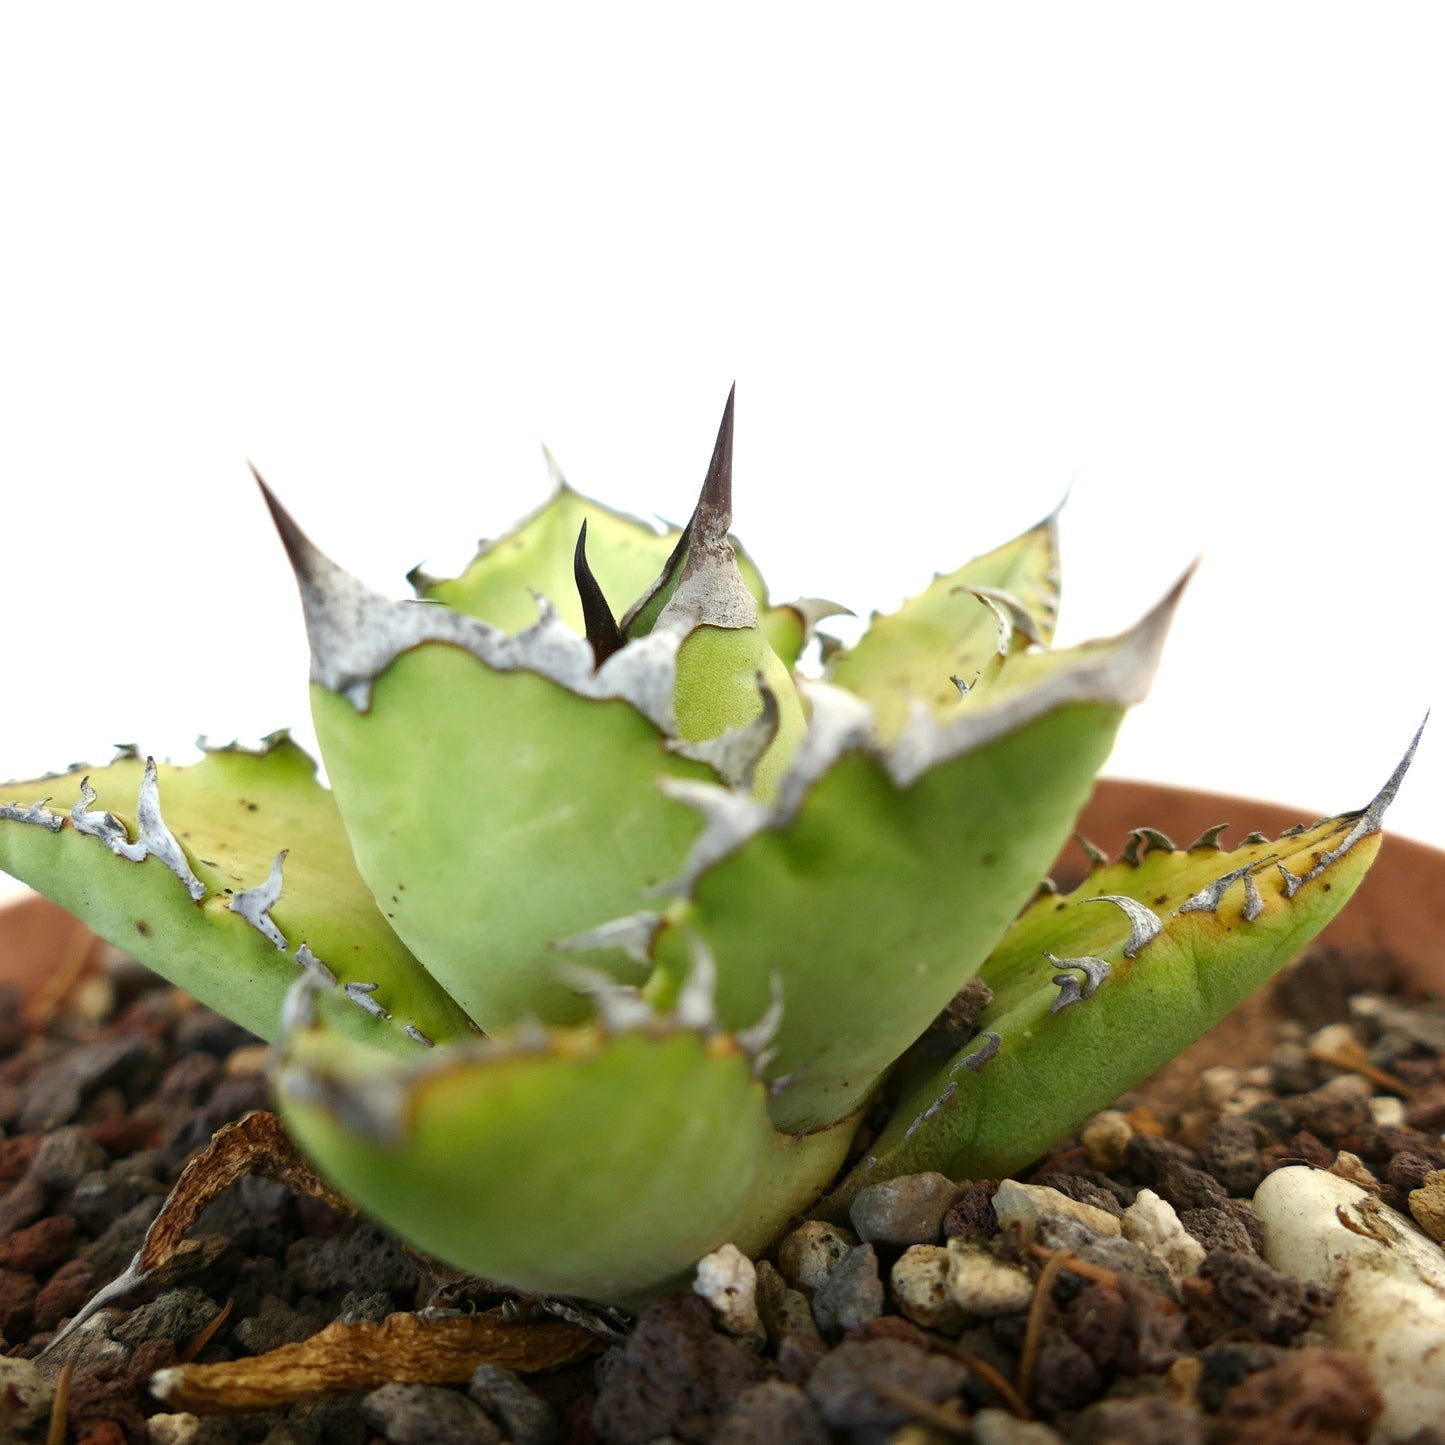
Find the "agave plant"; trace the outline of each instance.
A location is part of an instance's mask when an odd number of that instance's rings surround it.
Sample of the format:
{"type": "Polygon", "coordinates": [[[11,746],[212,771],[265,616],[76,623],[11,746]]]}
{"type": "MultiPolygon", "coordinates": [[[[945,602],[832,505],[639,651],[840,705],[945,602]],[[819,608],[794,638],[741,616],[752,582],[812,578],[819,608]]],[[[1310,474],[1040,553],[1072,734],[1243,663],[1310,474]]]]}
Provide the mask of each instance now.
{"type": "Polygon", "coordinates": [[[1040,883],[1068,838],[1125,709],[1144,694],[1180,589],[1117,638],[1050,651],[1058,594],[1054,518],[931,584],[805,681],[794,668],[826,603],[771,604],[756,569],[731,538],[732,397],[694,514],[685,528],[660,531],[556,485],[549,502],[448,581],[412,574],[417,598],[395,602],[369,590],[321,554],[261,483],[298,581],[310,643],[313,715],[330,785],[284,733],[256,751],[225,747],[184,768],[124,754],[106,767],[11,786],[0,812],[0,866],[47,892],[109,939],[277,1046],[273,1087],[293,1135],[317,1166],[363,1207],[450,1264],[523,1289],[629,1303],[668,1286],[724,1241],[757,1253],[834,1184],[837,1204],[863,1184],[926,1167],[963,1179],[1017,1170],[1174,1053],[1288,960],[1345,903],[1378,849],[1380,819],[1405,765],[1371,805],[1271,842],[1254,835],[1226,854],[1215,830],[1182,850],[1147,828],[1066,897],[1040,883]],[[866,1106],[888,1098],[888,1122],[838,1184],[866,1106]]]}

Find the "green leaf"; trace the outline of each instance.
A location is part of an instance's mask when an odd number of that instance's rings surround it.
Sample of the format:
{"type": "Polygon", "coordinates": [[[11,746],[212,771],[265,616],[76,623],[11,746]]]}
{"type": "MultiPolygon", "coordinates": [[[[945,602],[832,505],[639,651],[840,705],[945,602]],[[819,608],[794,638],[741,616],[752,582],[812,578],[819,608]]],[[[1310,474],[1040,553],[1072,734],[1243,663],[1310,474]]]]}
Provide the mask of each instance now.
{"type": "Polygon", "coordinates": [[[1015,625],[1006,599],[1002,604],[1008,639],[1000,645],[1001,618],[973,589],[1004,594],[1031,620],[1036,639],[1045,644],[1051,639],[1058,606],[1057,526],[1053,514],[1020,537],[946,575],[941,575],[923,592],[889,615],[875,615],[869,629],[853,648],[835,654],[828,671],[829,679],[875,705],[880,736],[888,740],[901,734],[913,707],[920,703],[940,720],[954,715],[960,706],[960,684],[969,689],[990,682],[1000,655],[1009,655],[1028,641],[1028,627],[1015,625]]]}
{"type": "Polygon", "coordinates": [[[1026,1164],[1177,1054],[1299,953],[1349,899],[1379,850],[1378,818],[1367,811],[1328,820],[1294,836],[1242,846],[1229,854],[1208,845],[1187,851],[1146,851],[1139,861],[1100,866],[1068,897],[1042,895],[1017,921],[979,973],[995,994],[979,1022],[980,1034],[942,1067],[931,1067],[905,1094],[883,1136],[834,1202],[843,1203],[859,1187],[902,1173],[935,1169],[955,1178],[1003,1177],[1026,1164]],[[1091,992],[1085,967],[1067,961],[1086,958],[1109,966],[1091,992]]]}
{"type": "Polygon", "coordinates": [[[1045,656],[1029,687],[991,693],[966,715],[943,727],[921,718],[893,751],[879,752],[866,731],[818,715],[820,705],[865,709],[833,690],[816,691],[814,725],[799,777],[820,774],[798,798],[799,780],[785,780],[775,810],[744,806],[715,790],[690,790],[685,795],[711,813],[710,827],[682,884],[688,899],[670,909],[656,949],[665,977],[675,983],[686,972],[691,934],[702,939],[718,959],[718,1010],[726,1027],[743,1028],[768,1008],[775,974],[782,982],[783,1020],[769,1077],[788,1080],[773,1099],[773,1118],[784,1130],[818,1126],[850,1112],[976,970],[1032,893],[1066,840],[1112,742],[1123,711],[1147,687],[1178,590],[1136,628],[1116,639],[1045,656]],[[841,740],[835,762],[819,739],[836,729],[841,740]]]}
{"type": "Polygon", "coordinates": [[[617,948],[561,953],[555,945],[625,914],[656,905],[647,890],[673,875],[700,829],[695,815],[660,792],[658,778],[702,779],[712,770],[668,753],[660,730],[623,699],[583,697],[533,671],[498,671],[458,647],[429,642],[401,654],[374,681],[367,713],[319,684],[312,687],[313,713],[326,764],[360,869],[398,934],[479,1024],[489,1032],[531,1014],[550,1022],[580,1022],[588,1009],[564,975],[565,965],[583,963],[635,978],[641,968],[617,948]]]}
{"type": "Polygon", "coordinates": [[[767,1119],[765,1087],[752,1075],[749,1056],[732,1040],[685,1031],[631,1032],[609,1036],[594,1029],[556,1031],[532,1045],[490,1045],[435,1056],[419,1067],[378,1069],[323,1030],[297,1029],[278,1070],[277,1085],[289,1128],[304,1151],[359,1204],[423,1249],[459,1268],[521,1289],[630,1305],[684,1280],[700,1256],[729,1241],[748,1253],[758,1253],[825,1189],[846,1151],[856,1120],[823,1134],[797,1139],[776,1133],[767,1119]]]}
{"type": "MultiPolygon", "coordinates": [[[[456,579],[442,580],[417,577],[419,595],[514,634],[533,623],[538,615],[533,592],[546,596],[573,631],[584,632],[584,620],[572,573],[573,550],[584,520],[588,527],[588,560],[600,586],[618,616],[656,580],[682,532],[676,526],[660,531],[642,521],[578,493],[560,479],[549,501],[503,537],[483,544],[474,559],[456,579]]],[[[756,568],[734,540],[740,572],[761,607],[767,606],[766,588],[756,568]]]]}
{"type": "Polygon", "coordinates": [[[279,1037],[284,993],[304,970],[296,954],[303,944],[338,979],[336,1018],[347,1033],[377,1047],[415,1055],[420,1044],[405,1032],[408,1025],[436,1043],[469,1034],[470,1023],[390,930],[357,872],[334,800],[315,778],[315,761],[282,735],[260,752],[216,750],[189,767],[157,766],[156,787],[166,825],[178,846],[177,865],[194,879],[191,889],[155,852],[138,862],[115,854],[102,837],[78,831],[72,807],[83,802],[82,781],[87,778],[96,795],[88,810],[92,828],[109,812],[122,845],[133,842],[145,765],[136,757],[0,790],[19,809],[51,799],[58,828],[18,820],[14,806],[0,810],[0,867],[45,893],[87,923],[95,932],[257,1034],[273,1041],[279,1037]],[[271,938],[229,906],[247,891],[266,883],[280,851],[286,850],[280,897],[264,912],[279,933],[271,938]],[[345,994],[345,984],[358,985],[371,1006],[345,994]]]}

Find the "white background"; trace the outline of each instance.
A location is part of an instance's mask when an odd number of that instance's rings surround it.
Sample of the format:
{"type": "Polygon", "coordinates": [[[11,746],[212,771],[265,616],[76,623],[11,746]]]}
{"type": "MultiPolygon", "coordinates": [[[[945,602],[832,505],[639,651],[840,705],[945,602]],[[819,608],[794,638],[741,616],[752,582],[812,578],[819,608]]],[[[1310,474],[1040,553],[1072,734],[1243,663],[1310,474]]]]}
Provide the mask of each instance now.
{"type": "MultiPolygon", "coordinates": [[[[1445,706],[1439,599],[1445,313],[1441,14],[1437,7],[733,5],[724,6],[264,6],[7,7],[0,17],[0,343],[4,658],[0,776],[37,774],[131,741],[163,754],[304,721],[306,656],[294,588],[242,460],[250,455],[321,546],[373,585],[401,594],[413,563],[445,570],[544,497],[543,437],[579,488],[632,510],[684,518],[706,465],[727,386],[737,378],[736,525],[781,597],[809,593],[879,607],[1032,523],[1074,485],[1064,517],[1064,642],[1124,628],[1202,552],[1153,696],[1127,723],[1109,771],[1267,797],[1320,813],[1361,806],[1390,771],[1429,705],[1445,706]]],[[[1398,830],[1445,845],[1445,713],[1437,714],[1392,819],[1398,830]]]]}

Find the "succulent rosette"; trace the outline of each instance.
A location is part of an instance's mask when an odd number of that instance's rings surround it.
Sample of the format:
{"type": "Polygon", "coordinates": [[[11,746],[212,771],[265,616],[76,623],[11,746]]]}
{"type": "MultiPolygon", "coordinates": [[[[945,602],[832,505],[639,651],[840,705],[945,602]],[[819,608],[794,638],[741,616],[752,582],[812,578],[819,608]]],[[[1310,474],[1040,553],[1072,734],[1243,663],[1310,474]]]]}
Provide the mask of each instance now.
{"type": "Polygon", "coordinates": [[[732,397],[694,514],[685,528],[660,530],[580,496],[559,478],[548,503],[447,581],[412,575],[416,598],[394,601],[369,590],[319,551],[262,484],[299,585],[311,650],[312,710],[329,784],[285,733],[255,751],[225,747],[184,768],[125,754],[107,766],[10,786],[0,813],[0,865],[54,897],[113,942],[277,1046],[273,1087],[295,1139],[357,1203],[450,1264],[522,1289],[628,1303],[668,1286],[724,1241],[757,1253],[832,1186],[843,1202],[862,1184],[924,1167],[967,1178],[1016,1170],[1164,1061],[1288,960],[1345,902],[1378,849],[1380,818],[1405,765],[1367,809],[1225,853],[1215,831],[1182,850],[1146,828],[1067,897],[1046,886],[1126,709],[1146,692],[1180,588],[1119,637],[1054,651],[1059,569],[1054,518],[930,584],[805,681],[794,669],[828,603],[775,604],[731,534],[732,397]],[[865,1108],[886,1084],[892,1118],[838,1183],[865,1108]]]}

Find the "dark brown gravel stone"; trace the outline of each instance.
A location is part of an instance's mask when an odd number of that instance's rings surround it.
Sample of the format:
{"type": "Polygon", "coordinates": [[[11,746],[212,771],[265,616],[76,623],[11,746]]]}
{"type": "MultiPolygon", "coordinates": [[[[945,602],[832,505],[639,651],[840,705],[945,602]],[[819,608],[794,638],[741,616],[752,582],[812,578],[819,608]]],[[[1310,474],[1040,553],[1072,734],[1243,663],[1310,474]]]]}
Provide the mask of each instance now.
{"type": "Polygon", "coordinates": [[[968,1182],[959,1198],[944,1215],[942,1230],[944,1238],[957,1237],[971,1238],[990,1237],[998,1233],[998,1222],[992,1201],[1000,1181],[991,1179],[968,1182]]]}
{"type": "Polygon", "coordinates": [[[939,1354],[930,1354],[900,1340],[879,1339],[870,1341],[842,1343],[820,1360],[807,1384],[807,1393],[827,1424],[837,1429],[895,1428],[913,1418],[908,1408],[884,1393],[891,1384],[936,1404],[957,1394],[968,1372],[958,1361],[939,1354]]]}
{"type": "Polygon", "coordinates": [[[1281,1356],[1281,1347],[1245,1341],[1227,1341],[1209,1346],[1199,1354],[1201,1372],[1198,1384],[1198,1393],[1201,1405],[1210,1413],[1216,1412],[1230,1391],[1241,1381],[1257,1371],[1273,1365],[1281,1356]]]}
{"type": "Polygon", "coordinates": [[[1309,1131],[1322,1140],[1332,1140],[1367,1129],[1372,1121],[1367,1099],[1358,1092],[1345,1086],[1349,1081],[1345,1079],[1333,1079],[1308,1092],[1289,1099],[1289,1106],[1301,1128],[1309,1131]]]}
{"type": "Polygon", "coordinates": [[[1243,1221],[1233,1212],[1222,1207],[1183,1210],[1179,1214],[1181,1225],[1210,1252],[1217,1250],[1239,1250],[1247,1252],[1252,1250],[1251,1236],[1243,1221]]]}
{"type": "Polygon", "coordinates": [[[1168,1394],[1151,1393],[1132,1397],[1103,1399],[1080,1411],[1069,1438],[1071,1445],[1204,1445],[1207,1435],[1204,1419],[1168,1394]]]}
{"type": "Polygon", "coordinates": [[[1253,1124],[1240,1116],[1223,1116],[1211,1127],[1200,1150],[1201,1166],[1220,1182],[1229,1195],[1240,1197],[1251,1195],[1266,1173],[1260,1154],[1260,1141],[1253,1124]]]}
{"type": "Polygon", "coordinates": [[[457,1391],[431,1385],[389,1383],[369,1393],[362,1402],[363,1419],[394,1445],[502,1445],[504,1438],[501,1431],[480,1406],[457,1391]]]}
{"type": "Polygon", "coordinates": [[[592,1420],[600,1436],[619,1445],[642,1445],[670,1434],[685,1442],[708,1442],[716,1419],[745,1386],[759,1380],[765,1371],[762,1362],[713,1328],[710,1308],[697,1296],[668,1296],[645,1307],[624,1344],[609,1351],[598,1370],[600,1385],[592,1420]]]}
{"type": "Polygon", "coordinates": [[[831,1437],[818,1408],[800,1387],[778,1380],[762,1382],[745,1389],[721,1417],[711,1445],[758,1445],[762,1442],[777,1442],[783,1445],[828,1445],[831,1437]]]}
{"type": "Polygon", "coordinates": [[[473,1373],[467,1392],[501,1427],[510,1445],[556,1445],[561,1438],[560,1421],[553,1407],[525,1383],[519,1375],[492,1364],[483,1364],[473,1373]]]}
{"type": "Polygon", "coordinates": [[[1051,1170],[1034,1177],[1031,1182],[1037,1185],[1052,1188],[1074,1201],[1090,1205],[1116,1217],[1121,1217],[1129,1201],[1122,1201],[1116,1192],[1082,1173],[1072,1173],[1059,1170],[1051,1170]]]}
{"type": "Polygon", "coordinates": [[[1061,1324],[1050,1324],[1044,1328],[1034,1376],[1033,1402],[1048,1413],[1080,1407],[1100,1393],[1108,1373],[1087,1350],[1073,1339],[1061,1324]]]}
{"type": "Polygon", "coordinates": [[[1209,1253],[1200,1268],[1200,1277],[1213,1284],[1220,1299],[1263,1338],[1277,1344],[1286,1343],[1328,1312],[1334,1302],[1335,1292],[1315,1284],[1302,1282],[1266,1263],[1256,1255],[1222,1250],[1209,1253]]]}
{"type": "Polygon", "coordinates": [[[1227,1394],[1216,1415],[1217,1445],[1339,1445],[1367,1441],[1373,1424],[1384,1404],[1366,1366],[1355,1356],[1327,1348],[1309,1348],[1285,1354],[1277,1363],[1251,1374],[1227,1394]]]}

